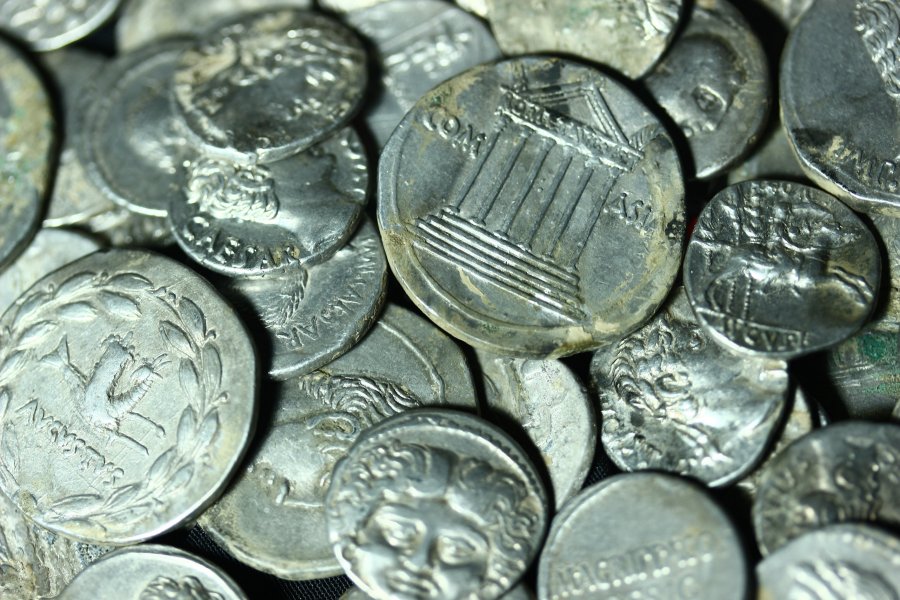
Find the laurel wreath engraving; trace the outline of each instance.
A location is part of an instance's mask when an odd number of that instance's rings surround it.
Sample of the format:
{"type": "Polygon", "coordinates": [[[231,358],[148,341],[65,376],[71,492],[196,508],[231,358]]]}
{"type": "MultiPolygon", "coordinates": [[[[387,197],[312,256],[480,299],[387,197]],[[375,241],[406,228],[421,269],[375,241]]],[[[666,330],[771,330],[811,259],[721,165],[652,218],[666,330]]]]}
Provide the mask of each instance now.
{"type": "Polygon", "coordinates": [[[0,330],[0,486],[10,497],[17,496],[19,505],[28,513],[42,515],[46,523],[95,528],[105,532],[110,524],[127,522],[166,509],[171,493],[189,484],[198,468],[208,463],[210,449],[220,430],[219,408],[230,400],[228,393],[221,391],[222,375],[221,357],[216,345],[217,331],[208,328],[204,314],[194,302],[164,287],[156,288],[149,279],[136,273],[114,274],[87,271],[72,276],[60,284],[33,291],[21,301],[9,325],[0,330]],[[76,494],[54,499],[46,497],[39,500],[19,486],[17,475],[20,471],[17,434],[5,416],[11,402],[10,381],[25,367],[28,358],[65,322],[91,322],[104,313],[126,320],[136,320],[142,316],[138,294],[157,299],[167,308],[171,318],[160,322],[159,333],[176,357],[179,383],[188,403],[179,419],[174,444],[157,456],[142,481],[112,487],[108,494],[76,494]]]}

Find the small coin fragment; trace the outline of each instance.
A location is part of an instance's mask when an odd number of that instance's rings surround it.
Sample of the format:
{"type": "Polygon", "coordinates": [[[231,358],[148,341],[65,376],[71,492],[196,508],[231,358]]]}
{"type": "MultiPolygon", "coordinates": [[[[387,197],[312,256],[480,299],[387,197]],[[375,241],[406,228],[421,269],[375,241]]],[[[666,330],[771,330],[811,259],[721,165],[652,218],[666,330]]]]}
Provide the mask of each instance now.
{"type": "Polygon", "coordinates": [[[0,30],[5,30],[26,41],[32,49],[39,51],[53,50],[71,43],[89,34],[102,25],[116,11],[122,0],[66,0],[51,2],[44,0],[0,0],[0,30]]]}

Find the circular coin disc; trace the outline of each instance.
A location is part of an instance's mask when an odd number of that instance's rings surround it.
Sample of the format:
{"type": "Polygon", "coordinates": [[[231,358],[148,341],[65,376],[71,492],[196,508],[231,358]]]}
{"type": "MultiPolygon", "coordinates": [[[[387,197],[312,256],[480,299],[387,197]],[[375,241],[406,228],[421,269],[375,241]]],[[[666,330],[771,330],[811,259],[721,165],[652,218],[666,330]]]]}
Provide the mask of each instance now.
{"type": "MultiPolygon", "coordinates": [[[[534,597],[524,584],[520,584],[510,591],[502,596],[500,600],[533,600],[534,597]]],[[[339,600],[371,600],[373,599],[357,587],[353,586],[346,591],[339,600]]]]}
{"type": "Polygon", "coordinates": [[[449,410],[422,409],[391,417],[363,433],[334,471],[326,502],[328,531],[338,560],[355,585],[378,600],[406,597],[427,597],[435,599],[484,600],[498,598],[515,585],[539,550],[548,517],[548,497],[536,469],[518,445],[505,433],[477,417],[449,410]]]}
{"type": "Polygon", "coordinates": [[[900,63],[894,51],[900,19],[900,4],[892,0],[821,0],[813,3],[790,34],[782,56],[780,90],[782,119],[790,141],[807,175],[826,190],[836,195],[859,211],[900,213],[900,63]]]}
{"type": "Polygon", "coordinates": [[[645,321],[664,300],[679,269],[684,230],[683,178],[672,142],[659,123],[629,91],[594,69],[565,60],[549,58],[520,58],[474,68],[434,88],[418,101],[394,132],[381,157],[379,176],[379,223],[391,269],[417,305],[442,328],[471,345],[502,355],[538,358],[557,357],[587,350],[621,337],[645,321]]]}
{"type": "Polygon", "coordinates": [[[254,424],[256,375],[254,350],[243,325],[210,284],[180,264],[149,252],[110,251],[91,254],[52,273],[31,286],[0,318],[0,491],[10,497],[29,519],[57,533],[95,544],[124,545],[157,536],[194,518],[220,494],[246,448],[254,424]]]}
{"type": "Polygon", "coordinates": [[[244,594],[224,571],[203,559],[172,547],[159,545],[142,545],[131,548],[121,549],[106,555],[81,573],[64,591],[58,600],[89,600],[121,598],[149,599],[232,600],[248,600],[244,594]]]}
{"type": "Polygon", "coordinates": [[[122,0],[68,0],[52,2],[29,0],[0,0],[0,30],[6,30],[14,35],[23,39],[36,51],[45,51],[60,48],[84,37],[99,27],[116,11],[122,0]]]}
{"type": "Polygon", "coordinates": [[[614,476],[588,488],[572,499],[555,517],[539,562],[537,595],[539,600],[557,600],[582,597],[601,598],[691,598],[697,600],[741,600],[747,597],[747,567],[740,538],[726,515],[701,488],[685,479],[657,473],[641,473],[614,476]]]}
{"type": "Polygon", "coordinates": [[[687,248],[683,276],[686,292],[698,320],[712,339],[730,349],[756,356],[788,359],[820,350],[841,342],[861,328],[873,310],[880,282],[881,264],[879,249],[872,232],[850,209],[830,195],[815,188],[790,182],[762,180],[738,183],[719,192],[702,211],[687,248]]]}
{"type": "Polygon", "coordinates": [[[242,162],[271,162],[304,150],[344,126],[362,102],[367,82],[366,54],[361,41],[349,28],[328,16],[300,10],[280,9],[246,15],[208,34],[183,54],[173,79],[175,103],[188,127],[210,155],[242,162]]]}

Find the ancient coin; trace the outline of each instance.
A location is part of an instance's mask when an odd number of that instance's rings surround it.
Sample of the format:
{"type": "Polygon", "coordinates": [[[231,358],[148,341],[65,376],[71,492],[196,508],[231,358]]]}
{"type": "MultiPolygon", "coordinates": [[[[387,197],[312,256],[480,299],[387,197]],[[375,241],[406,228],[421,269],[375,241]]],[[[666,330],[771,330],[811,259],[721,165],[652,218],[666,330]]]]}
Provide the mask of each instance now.
{"type": "Polygon", "coordinates": [[[379,223],[391,269],[417,305],[441,327],[467,343],[501,355],[547,358],[581,352],[620,337],[646,320],[663,301],[679,269],[684,228],[683,180],[672,142],[659,123],[625,88],[593,69],[565,60],[549,58],[520,58],[474,68],[434,88],[421,98],[400,124],[382,154],[379,177],[379,223]]]}
{"type": "Polygon", "coordinates": [[[373,43],[381,77],[377,98],[369,102],[363,113],[366,122],[378,145],[384,146],[397,124],[422,95],[437,84],[474,66],[500,58],[500,51],[491,33],[481,20],[443,0],[390,0],[364,10],[352,11],[345,16],[347,21],[373,43]]]}
{"type": "MultiPolygon", "coordinates": [[[[870,215],[870,222],[883,246],[883,259],[887,258],[885,271],[888,276],[887,281],[882,281],[882,295],[886,297],[886,301],[882,299],[883,311],[876,316],[880,319],[896,320],[900,323],[900,218],[878,214],[870,215]]],[[[886,261],[882,260],[883,266],[886,261]]]]}
{"type": "Polygon", "coordinates": [[[900,597],[900,540],[880,530],[860,524],[835,525],[807,533],[765,558],[756,568],[759,600],[800,599],[892,600],[900,597]]]}
{"type": "Polygon", "coordinates": [[[765,137],[746,159],[729,171],[727,177],[727,184],[732,185],[746,180],[759,179],[770,179],[789,180],[804,184],[808,180],[792,150],[783,127],[779,121],[771,129],[765,137]]]}
{"type": "Polygon", "coordinates": [[[54,142],[54,122],[49,98],[35,70],[26,57],[11,45],[0,39],[0,268],[13,259],[25,246],[34,234],[39,222],[43,202],[49,181],[51,153],[54,142]]]}
{"type": "MultiPolygon", "coordinates": [[[[40,51],[54,50],[82,38],[101,26],[117,9],[122,0],[67,0],[52,2],[48,0],[0,0],[0,30],[5,30],[27,42],[32,49],[40,51]]],[[[6,64],[4,59],[0,64],[6,64]]]]}
{"type": "Polygon", "coordinates": [[[172,195],[168,208],[169,218],[175,238],[187,255],[208,269],[231,276],[259,275],[292,266],[312,265],[326,260],[342,247],[355,230],[367,199],[368,169],[365,153],[358,136],[352,128],[345,129],[301,153],[268,164],[245,164],[199,156],[189,162],[185,168],[181,194],[172,195]]]}
{"type": "Polygon", "coordinates": [[[176,245],[171,229],[166,218],[151,216],[137,213],[116,205],[109,210],[92,217],[79,226],[83,229],[104,242],[104,244],[115,247],[148,248],[163,248],[176,245]]]}
{"type": "Polygon", "coordinates": [[[165,217],[171,198],[179,194],[183,176],[178,174],[183,162],[195,154],[187,144],[183,130],[170,102],[169,85],[178,58],[189,45],[183,41],[169,41],[142,48],[132,53],[121,55],[109,63],[102,73],[89,98],[90,105],[86,110],[83,133],[79,136],[77,150],[94,184],[115,203],[132,211],[151,216],[165,217]]]}
{"type": "Polygon", "coordinates": [[[0,317],[0,491],[10,497],[29,519],[53,531],[90,543],[121,545],[157,536],[195,517],[218,496],[241,459],[254,423],[256,374],[253,347],[242,324],[209,283],[176,262],[148,252],[110,251],[91,254],[50,274],[31,287],[0,317]]]}
{"type": "Polygon", "coordinates": [[[392,0],[318,0],[318,4],[320,8],[336,13],[349,13],[355,11],[363,10],[392,0]]]}
{"type": "Polygon", "coordinates": [[[258,346],[268,358],[267,366],[269,377],[280,380],[306,373],[326,364],[351,348],[375,322],[385,294],[387,266],[380,240],[374,225],[367,218],[348,244],[326,262],[309,268],[300,267],[259,277],[224,279],[218,286],[233,303],[248,323],[257,325],[258,346]]]}
{"type": "Polygon", "coordinates": [[[726,0],[704,0],[693,5],[687,25],[660,63],[651,71],[645,82],[651,94],[676,123],[687,139],[696,178],[705,179],[721,174],[757,142],[765,126],[770,104],[770,91],[767,58],[760,42],[739,11],[726,0]]]}
{"type": "Polygon", "coordinates": [[[607,598],[691,598],[697,600],[744,599],[747,594],[746,566],[740,539],[725,513],[697,486],[687,480],[663,474],[641,473],[614,476],[586,489],[568,503],[555,517],[539,562],[537,595],[540,600],[557,600],[576,597],[607,598]]]}
{"type": "Polygon", "coordinates": [[[582,487],[592,462],[596,445],[597,425],[592,403],[584,387],[571,370],[558,360],[533,360],[502,357],[476,349],[475,354],[484,384],[486,406],[484,416],[513,435],[524,446],[529,445],[539,452],[545,463],[552,489],[554,504],[558,508],[582,487]],[[525,433],[524,440],[515,433],[525,433]]]}
{"type": "Polygon", "coordinates": [[[65,589],[59,600],[91,600],[119,598],[133,598],[139,600],[176,599],[205,600],[243,600],[247,598],[226,573],[214,565],[198,557],[170,546],[154,545],[142,545],[115,551],[99,560],[84,571],[65,589]]]}
{"type": "Polygon", "coordinates": [[[281,9],[247,15],[208,34],[182,55],[174,77],[173,89],[177,107],[189,129],[210,154],[220,158],[248,163],[274,161],[306,149],[344,126],[362,101],[367,80],[366,57],[361,41],[344,25],[326,16],[299,10],[281,9]]]}
{"type": "Polygon", "coordinates": [[[831,425],[815,431],[790,445],[772,461],[762,474],[753,508],[753,524],[760,549],[765,556],[806,532],[830,524],[853,521],[883,523],[888,526],[900,525],[900,471],[896,468],[900,458],[900,426],[892,424],[848,421],[831,425]]]}
{"type": "Polygon", "coordinates": [[[596,352],[591,364],[591,371],[602,417],[602,441],[608,455],[621,469],[628,471],[650,469],[667,471],[693,477],[713,486],[727,485],[745,475],[762,457],[777,429],[785,410],[788,382],[787,365],[781,360],[740,356],[724,350],[710,340],[693,315],[684,290],[678,287],[665,307],[651,321],[618,342],[596,352]]]}
{"type": "Polygon", "coordinates": [[[244,469],[223,497],[201,517],[200,523],[208,533],[238,559],[254,568],[288,579],[310,579],[342,573],[332,551],[325,522],[325,499],[333,469],[364,429],[392,415],[421,406],[451,406],[474,411],[476,407],[472,381],[462,354],[452,341],[434,327],[405,309],[389,305],[381,318],[365,338],[348,353],[311,374],[289,379],[273,387],[269,395],[275,403],[271,423],[244,469]]]}
{"type": "Polygon", "coordinates": [[[900,78],[900,63],[894,50],[900,25],[900,5],[894,0],[824,0],[811,5],[793,30],[782,55],[780,88],[782,119],[790,141],[806,173],[813,181],[860,211],[900,213],[900,78]]]}
{"type": "Polygon", "coordinates": [[[621,0],[614,2],[603,0],[576,0],[559,3],[540,0],[487,0],[488,18],[501,48],[507,55],[545,53],[559,53],[570,54],[608,65],[631,78],[637,78],[647,73],[660,58],[672,41],[679,22],[682,5],[682,0],[621,0]]]}
{"type": "Polygon", "coordinates": [[[834,345],[858,331],[874,309],[881,273],[879,250],[872,232],[851,210],[830,195],[815,188],[789,182],[766,180],[737,183],[718,193],[703,210],[689,242],[684,263],[684,283],[691,305],[702,326],[714,341],[743,353],[774,358],[792,358],[834,345]]]}
{"type": "Polygon", "coordinates": [[[523,451],[503,431],[478,418],[460,412],[422,409],[395,416],[365,431],[335,469],[326,502],[329,534],[338,560],[354,584],[378,600],[427,597],[436,600],[497,598],[514,586],[538,552],[548,518],[548,499],[537,472],[523,451]]]}
{"type": "MultiPolygon", "coordinates": [[[[500,600],[533,600],[534,596],[530,592],[524,585],[520,584],[502,596],[500,600]]],[[[359,588],[352,586],[341,596],[340,600],[373,600],[359,588]]]]}
{"type": "Polygon", "coordinates": [[[462,8],[482,18],[487,18],[489,9],[488,4],[491,0],[456,0],[456,4],[462,8]]]}

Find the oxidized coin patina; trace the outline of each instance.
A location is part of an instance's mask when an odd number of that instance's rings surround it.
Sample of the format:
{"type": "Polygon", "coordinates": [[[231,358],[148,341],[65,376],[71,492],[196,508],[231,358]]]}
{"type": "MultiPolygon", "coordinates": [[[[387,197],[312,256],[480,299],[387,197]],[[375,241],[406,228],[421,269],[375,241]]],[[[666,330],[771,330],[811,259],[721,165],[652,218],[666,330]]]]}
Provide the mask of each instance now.
{"type": "Polygon", "coordinates": [[[210,285],[194,273],[171,260],[148,252],[110,251],[85,257],[41,279],[0,317],[0,488],[31,520],[56,532],[91,543],[121,545],[154,537],[193,518],[219,495],[243,454],[254,424],[256,375],[253,347],[242,324],[210,285]]]}
{"type": "Polygon", "coordinates": [[[645,321],[665,299],[679,268],[684,229],[683,180],[673,143],[657,121],[629,91],[595,69],[557,58],[521,58],[474,68],[436,87],[420,99],[396,130],[382,154],[379,176],[379,222],[390,267],[414,302],[437,324],[463,341],[494,353],[523,357],[555,357],[588,350],[620,337],[645,321]]]}
{"type": "Polygon", "coordinates": [[[778,427],[785,410],[788,384],[787,364],[780,360],[740,356],[726,351],[710,340],[695,319],[683,289],[679,287],[663,310],[649,322],[620,341],[595,353],[590,367],[602,417],[602,441],[608,455],[621,469],[628,471],[650,469],[667,471],[693,477],[712,486],[727,485],[749,472],[762,457],[778,427]]]}
{"type": "Polygon", "coordinates": [[[849,421],[827,426],[796,441],[773,460],[762,474],[753,508],[753,523],[759,547],[765,556],[806,532],[831,524],[852,521],[882,523],[888,527],[900,525],[900,472],[897,467],[900,462],[900,425],[849,421]]]}
{"type": "Polygon", "coordinates": [[[764,180],[738,183],[718,193],[703,210],[689,242],[684,263],[684,281],[690,303],[702,326],[716,342],[742,353],[773,358],[791,358],[829,347],[849,337],[865,323],[874,308],[881,272],[879,248],[871,231],[851,210],[824,191],[796,183],[764,180]]]}
{"type": "Polygon", "coordinates": [[[433,600],[484,600],[498,598],[516,584],[538,552],[548,519],[548,498],[537,471],[520,447],[503,431],[476,417],[452,410],[422,409],[391,417],[363,433],[335,469],[326,502],[328,530],[338,561],[354,583],[377,600],[427,597],[433,600]]]}
{"type": "MultiPolygon", "coordinates": [[[[53,50],[73,42],[87,35],[102,25],[116,11],[122,0],[0,0],[0,30],[4,30],[26,41],[32,49],[39,51],[53,50]]],[[[4,59],[0,64],[6,64],[4,59]]]]}
{"type": "Polygon", "coordinates": [[[362,102],[367,80],[366,57],[361,41],[349,28],[324,15],[286,8],[244,16],[205,36],[182,56],[173,81],[175,103],[188,127],[210,155],[246,163],[274,161],[306,149],[344,126],[362,102]]]}

